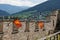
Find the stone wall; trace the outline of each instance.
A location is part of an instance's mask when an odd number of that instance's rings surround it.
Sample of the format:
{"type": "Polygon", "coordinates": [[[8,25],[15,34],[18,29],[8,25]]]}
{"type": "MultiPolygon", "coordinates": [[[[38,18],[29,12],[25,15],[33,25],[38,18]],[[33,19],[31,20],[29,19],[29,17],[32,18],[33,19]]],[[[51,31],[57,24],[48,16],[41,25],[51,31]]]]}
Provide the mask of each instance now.
{"type": "MultiPolygon", "coordinates": [[[[12,34],[13,30],[13,23],[11,22],[3,22],[3,31],[4,33],[2,39],[5,40],[38,40],[36,39],[41,38],[47,36],[49,31],[52,30],[54,31],[54,29],[56,25],[57,16],[58,11],[52,12],[55,14],[53,15],[57,15],[56,16],[50,16],[50,22],[46,23],[45,21],[44,26],[45,27],[42,29],[39,28],[39,31],[35,32],[35,26],[36,26],[35,22],[29,22],[29,26],[28,24],[29,28],[29,32],[25,32],[26,26],[26,22],[21,22],[22,24],[22,28],[21,26],[18,30],[19,32],[15,34],[12,34]],[[53,22],[54,23],[54,27],[53,24],[53,22]],[[54,22],[53,21],[54,19],[54,22]],[[9,25],[8,26],[8,24],[9,24],[9,25]],[[44,29],[44,32],[43,30],[44,29]]],[[[48,18],[49,18],[49,17],[48,16],[48,18]]],[[[1,36],[1,35],[0,34],[0,36],[1,36]]]]}

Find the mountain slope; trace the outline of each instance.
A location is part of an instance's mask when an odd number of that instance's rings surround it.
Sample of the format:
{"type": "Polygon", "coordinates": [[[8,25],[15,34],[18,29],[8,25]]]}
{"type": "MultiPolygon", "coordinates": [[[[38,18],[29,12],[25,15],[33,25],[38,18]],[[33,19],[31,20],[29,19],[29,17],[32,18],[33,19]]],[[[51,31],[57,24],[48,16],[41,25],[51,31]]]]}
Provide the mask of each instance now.
{"type": "Polygon", "coordinates": [[[1,10],[0,11],[0,16],[8,16],[10,14],[8,12],[1,10]]]}
{"type": "Polygon", "coordinates": [[[30,7],[22,6],[14,6],[6,4],[0,4],[0,10],[2,10],[6,11],[11,14],[14,13],[24,10],[30,7]]]}
{"type": "MultiPolygon", "coordinates": [[[[40,14],[42,15],[46,15],[46,13],[44,13],[42,13],[46,11],[50,11],[50,12],[54,10],[60,9],[60,0],[50,0],[45,2],[41,4],[40,4],[28,9],[21,12],[19,12],[11,15],[18,16],[23,15],[24,13],[25,16],[30,15],[31,17],[31,13],[32,14],[36,15],[35,14],[39,15],[38,11],[39,12],[43,12],[40,14]],[[30,12],[33,11],[35,12],[30,12]],[[25,15],[26,14],[28,15],[25,15]]],[[[48,12],[47,15],[48,13],[49,14],[48,12]]]]}

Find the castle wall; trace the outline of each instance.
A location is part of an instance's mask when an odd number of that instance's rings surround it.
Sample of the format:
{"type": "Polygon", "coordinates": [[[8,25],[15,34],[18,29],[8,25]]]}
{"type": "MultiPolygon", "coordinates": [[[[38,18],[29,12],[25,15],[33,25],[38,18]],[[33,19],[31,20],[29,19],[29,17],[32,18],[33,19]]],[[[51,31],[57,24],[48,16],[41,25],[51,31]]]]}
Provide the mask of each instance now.
{"type": "MultiPolygon", "coordinates": [[[[3,34],[3,40],[35,40],[39,38],[43,37],[48,35],[48,33],[50,30],[53,30],[53,32],[56,25],[56,22],[57,22],[57,14],[58,14],[58,11],[52,12],[55,13],[53,15],[56,15],[56,16],[50,16],[50,22],[48,22],[48,23],[44,22],[44,28],[42,29],[39,28],[39,31],[35,32],[36,23],[35,22],[28,22],[30,24],[28,26],[29,27],[29,32],[25,32],[26,29],[26,22],[25,21],[20,23],[22,23],[22,27],[21,27],[18,29],[18,33],[17,34],[12,34],[13,31],[13,23],[12,22],[3,22],[3,32],[5,33],[3,34]],[[53,21],[54,20],[54,22],[53,21]],[[53,23],[55,23],[53,24],[53,23]],[[8,24],[10,24],[8,25],[8,24]],[[53,25],[55,25],[53,26],[53,25]],[[44,31],[43,30],[44,29],[44,31]]],[[[49,17],[48,17],[49,18],[49,17]]]]}

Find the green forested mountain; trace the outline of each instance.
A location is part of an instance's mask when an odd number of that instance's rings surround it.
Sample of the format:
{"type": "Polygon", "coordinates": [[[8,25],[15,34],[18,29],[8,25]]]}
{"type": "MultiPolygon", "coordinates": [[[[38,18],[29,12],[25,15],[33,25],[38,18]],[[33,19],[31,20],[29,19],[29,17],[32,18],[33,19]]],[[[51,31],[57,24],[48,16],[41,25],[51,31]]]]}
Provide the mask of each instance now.
{"type": "Polygon", "coordinates": [[[44,18],[44,16],[46,16],[49,15],[51,11],[55,10],[60,9],[60,4],[59,3],[60,3],[60,0],[49,0],[41,4],[37,5],[31,8],[28,9],[21,12],[17,12],[17,13],[11,15],[11,16],[17,16],[22,18],[28,18],[28,17],[31,17],[32,18],[34,16],[35,18],[38,18],[40,16],[40,18],[42,17],[42,18],[44,18]],[[41,15],[41,16],[40,15],[41,15]]]}

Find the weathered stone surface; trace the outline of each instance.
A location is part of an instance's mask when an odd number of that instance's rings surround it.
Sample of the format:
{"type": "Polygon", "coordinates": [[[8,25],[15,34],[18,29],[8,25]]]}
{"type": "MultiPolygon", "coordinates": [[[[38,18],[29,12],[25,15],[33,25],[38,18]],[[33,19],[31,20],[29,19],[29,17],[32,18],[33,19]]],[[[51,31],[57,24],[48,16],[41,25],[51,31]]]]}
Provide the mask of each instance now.
{"type": "MultiPolygon", "coordinates": [[[[41,38],[47,36],[50,30],[53,30],[53,32],[56,25],[57,16],[51,16],[51,22],[45,23],[44,24],[44,28],[43,29],[39,29],[41,28],[37,29],[40,31],[35,32],[34,29],[35,31],[35,26],[36,26],[35,22],[29,22],[29,32],[25,32],[26,24],[26,22],[20,22],[22,23],[22,27],[21,27],[17,30],[20,31],[16,34],[12,34],[13,30],[13,23],[11,22],[3,22],[3,32],[4,32],[3,36],[3,40],[36,40],[41,38]],[[54,22],[54,27],[53,24],[53,19],[55,23],[54,22]],[[8,24],[9,24],[9,25],[8,26],[8,24]],[[43,30],[44,29],[44,32],[43,30]]],[[[55,14],[57,15],[56,12],[55,14]]]]}

